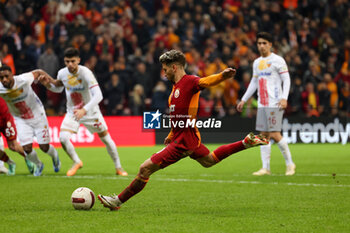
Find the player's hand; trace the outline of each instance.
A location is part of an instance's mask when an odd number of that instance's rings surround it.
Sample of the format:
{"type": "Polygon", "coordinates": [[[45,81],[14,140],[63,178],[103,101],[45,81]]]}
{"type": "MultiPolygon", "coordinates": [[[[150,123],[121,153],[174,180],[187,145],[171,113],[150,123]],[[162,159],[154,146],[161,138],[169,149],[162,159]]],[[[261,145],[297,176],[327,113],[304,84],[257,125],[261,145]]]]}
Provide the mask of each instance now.
{"type": "Polygon", "coordinates": [[[74,115],[76,120],[80,120],[86,113],[86,111],[83,107],[82,109],[75,109],[74,111],[74,115]]]}
{"type": "Polygon", "coordinates": [[[245,102],[246,101],[241,100],[237,106],[237,110],[240,112],[242,112],[245,102]]]}
{"type": "Polygon", "coordinates": [[[227,68],[222,72],[223,78],[223,79],[227,79],[232,78],[234,77],[236,73],[236,69],[232,68],[227,68]]]}
{"type": "Polygon", "coordinates": [[[45,75],[42,74],[38,76],[38,81],[43,85],[47,87],[50,85],[50,81],[48,77],[45,75]]]}
{"type": "Polygon", "coordinates": [[[166,137],[164,141],[164,145],[167,145],[171,143],[171,139],[167,137],[166,137]]]}
{"type": "Polygon", "coordinates": [[[279,103],[278,102],[278,107],[281,109],[286,109],[287,105],[287,100],[285,99],[281,99],[279,103]]]}

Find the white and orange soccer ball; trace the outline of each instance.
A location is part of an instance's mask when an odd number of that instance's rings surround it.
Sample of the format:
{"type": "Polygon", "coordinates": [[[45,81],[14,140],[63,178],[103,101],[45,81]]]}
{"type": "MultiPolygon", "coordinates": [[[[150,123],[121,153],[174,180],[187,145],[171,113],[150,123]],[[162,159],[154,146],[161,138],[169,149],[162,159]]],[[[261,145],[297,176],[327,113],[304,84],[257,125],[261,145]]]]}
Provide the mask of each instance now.
{"type": "Polygon", "coordinates": [[[90,210],[93,206],[95,202],[95,196],[94,192],[90,189],[85,187],[80,187],[75,190],[74,191],[71,196],[71,201],[74,208],[78,210],[90,210]]]}

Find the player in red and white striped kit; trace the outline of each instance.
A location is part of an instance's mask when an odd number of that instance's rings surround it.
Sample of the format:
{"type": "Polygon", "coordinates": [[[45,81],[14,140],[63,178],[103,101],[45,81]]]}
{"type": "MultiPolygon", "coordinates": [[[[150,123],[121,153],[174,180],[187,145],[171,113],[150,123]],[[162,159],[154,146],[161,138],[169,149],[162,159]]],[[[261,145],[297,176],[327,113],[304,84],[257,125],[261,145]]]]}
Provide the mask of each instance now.
{"type": "MultiPolygon", "coordinates": [[[[241,102],[237,106],[238,111],[242,111],[245,102],[258,90],[258,109],[256,121],[256,129],[269,138],[272,138],[277,144],[285,159],[286,165],[287,167],[285,175],[294,175],[296,167],[292,160],[291,153],[286,139],[282,137],[281,133],[282,121],[284,110],[287,106],[287,102],[290,86],[290,78],[287,65],[284,59],[271,51],[272,45],[272,37],[269,33],[263,32],[257,33],[257,46],[261,56],[254,61],[253,66],[253,76],[246,92],[242,98],[241,102]]],[[[271,174],[270,167],[271,142],[267,145],[260,147],[262,163],[262,168],[252,174],[258,176],[271,174]]]]}

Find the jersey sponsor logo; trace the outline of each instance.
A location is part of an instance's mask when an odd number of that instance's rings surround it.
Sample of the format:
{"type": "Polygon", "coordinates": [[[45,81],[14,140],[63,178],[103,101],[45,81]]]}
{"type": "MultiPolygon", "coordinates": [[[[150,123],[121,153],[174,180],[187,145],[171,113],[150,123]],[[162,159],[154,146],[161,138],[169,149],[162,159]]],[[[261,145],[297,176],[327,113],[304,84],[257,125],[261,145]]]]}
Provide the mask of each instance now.
{"type": "Polygon", "coordinates": [[[177,98],[179,97],[180,93],[180,89],[176,89],[174,93],[174,97],[177,98]]]}
{"type": "Polygon", "coordinates": [[[7,90],[9,91],[5,94],[10,98],[16,98],[20,96],[23,92],[23,88],[19,89],[7,90]]]}
{"type": "Polygon", "coordinates": [[[258,65],[258,69],[261,70],[263,70],[269,68],[271,65],[272,64],[268,62],[265,60],[260,60],[258,65]]]}
{"type": "Polygon", "coordinates": [[[72,92],[77,91],[81,91],[85,90],[85,87],[81,86],[83,87],[67,87],[67,90],[72,92]]]}
{"type": "Polygon", "coordinates": [[[158,109],[156,112],[144,112],[143,115],[143,128],[146,129],[160,129],[161,125],[161,123],[160,116],[163,114],[161,114],[158,109]]]}
{"type": "Polygon", "coordinates": [[[77,75],[68,75],[68,83],[70,86],[74,86],[73,87],[78,85],[82,83],[82,80],[77,78],[77,75]]]}
{"type": "Polygon", "coordinates": [[[271,76],[272,72],[259,72],[259,76],[271,76]]]}

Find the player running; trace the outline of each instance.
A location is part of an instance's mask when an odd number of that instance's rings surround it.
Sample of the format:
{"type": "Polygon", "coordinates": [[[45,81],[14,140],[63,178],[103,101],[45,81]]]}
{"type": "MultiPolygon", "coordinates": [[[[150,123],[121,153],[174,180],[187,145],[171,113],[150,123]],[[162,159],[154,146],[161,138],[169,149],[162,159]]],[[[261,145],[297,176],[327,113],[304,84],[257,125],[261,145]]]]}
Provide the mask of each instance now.
{"type": "Polygon", "coordinates": [[[161,55],[159,59],[166,76],[173,84],[173,88],[169,98],[170,119],[173,121],[172,128],[164,143],[166,147],[154,154],[141,165],[138,174],[131,184],[118,195],[106,196],[100,194],[98,197],[103,205],[111,210],[118,210],[123,202],[124,203],[130,198],[141,191],[147,183],[151,175],[155,172],[177,162],[177,161],[188,156],[198,162],[204,167],[210,167],[218,163],[232,154],[236,153],[250,147],[269,144],[267,139],[261,135],[248,134],[242,141],[233,142],[234,143],[221,146],[212,152],[209,151],[206,146],[201,143],[200,133],[196,127],[178,127],[180,121],[183,121],[182,116],[189,116],[191,120],[196,118],[198,106],[200,91],[205,88],[216,85],[225,80],[234,77],[236,70],[231,68],[226,68],[223,72],[203,78],[186,74],[184,69],[186,62],[185,55],[181,52],[176,50],[172,50],[161,55]]]}
{"type": "Polygon", "coordinates": [[[51,77],[42,76],[40,80],[42,84],[46,86],[51,91],[59,93],[65,89],[67,100],[67,112],[61,125],[60,134],[60,139],[62,146],[66,152],[74,162],[73,166],[67,172],[67,176],[72,176],[76,174],[77,170],[81,168],[83,164],[76,152],[73,145],[70,141],[72,134],[76,133],[81,123],[92,133],[97,133],[101,140],[106,146],[108,152],[114,163],[117,175],[125,176],[129,175],[122,168],[116,146],[108,131],[107,125],[100,111],[98,104],[103,99],[101,90],[92,72],[86,67],[78,64],[80,63],[79,51],[74,48],[67,48],[64,53],[64,60],[66,67],[60,70],[56,80],[51,77]]]}
{"type": "MultiPolygon", "coordinates": [[[[18,143],[16,140],[17,136],[17,132],[15,123],[13,118],[9,111],[8,107],[4,99],[0,97],[0,132],[6,139],[9,149],[13,151],[17,152],[24,157],[28,168],[30,173],[33,173],[34,169],[34,164],[27,159],[24,152],[22,147],[18,143]]],[[[5,173],[9,175],[15,175],[15,170],[16,166],[15,162],[11,160],[5,152],[3,139],[0,134],[0,173],[5,173]],[[9,169],[5,168],[3,162],[7,162],[9,169]]]]}
{"type": "Polygon", "coordinates": [[[44,108],[40,100],[32,89],[31,85],[35,79],[36,79],[41,75],[47,75],[47,73],[42,70],[36,70],[19,75],[14,76],[10,67],[6,65],[2,65],[0,68],[0,96],[4,98],[8,106],[10,111],[14,118],[17,126],[19,140],[28,159],[34,162],[35,164],[34,176],[41,176],[44,165],[39,159],[36,152],[32,146],[34,136],[36,137],[41,150],[49,155],[52,159],[55,173],[60,170],[60,161],[56,149],[50,144],[49,128],[44,108]]]}
{"type": "MultiPolygon", "coordinates": [[[[287,106],[287,102],[290,86],[290,78],[287,65],[283,58],[271,52],[272,44],[272,36],[266,32],[261,32],[257,34],[257,44],[259,52],[261,56],[254,61],[253,66],[253,76],[246,92],[242,98],[241,102],[237,106],[237,110],[241,112],[245,103],[254,93],[258,88],[258,109],[256,121],[256,129],[268,138],[272,138],[277,144],[285,159],[286,165],[287,167],[285,175],[289,176],[295,174],[296,167],[292,160],[291,153],[286,139],[282,137],[281,133],[282,121],[284,110],[287,106]]],[[[267,146],[260,146],[262,163],[262,168],[252,174],[257,176],[270,175],[270,166],[271,142],[267,146]]]]}

